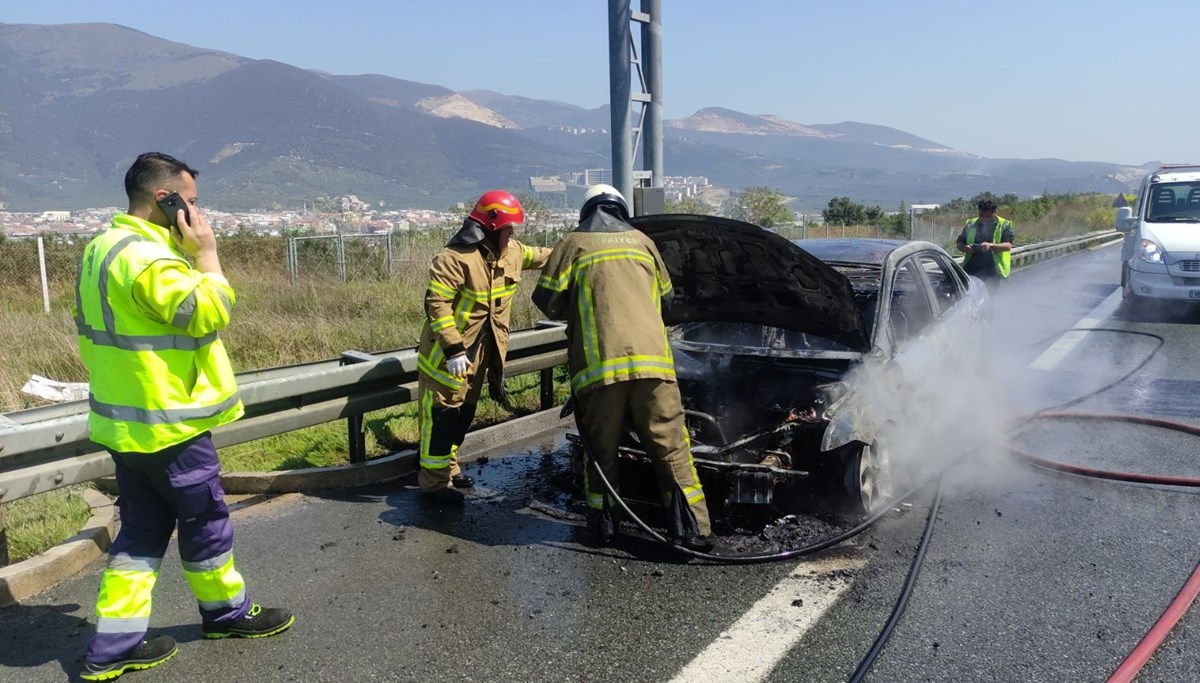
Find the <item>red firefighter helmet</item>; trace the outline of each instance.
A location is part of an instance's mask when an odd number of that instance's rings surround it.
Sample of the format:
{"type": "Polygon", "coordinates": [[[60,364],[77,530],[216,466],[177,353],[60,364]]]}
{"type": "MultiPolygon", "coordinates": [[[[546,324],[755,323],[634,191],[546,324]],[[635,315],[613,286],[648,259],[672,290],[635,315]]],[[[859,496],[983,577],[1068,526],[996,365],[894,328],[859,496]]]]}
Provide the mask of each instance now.
{"type": "Polygon", "coordinates": [[[496,231],[511,225],[522,223],[524,219],[524,211],[516,197],[509,193],[501,190],[491,190],[481,196],[469,214],[469,218],[479,223],[485,230],[496,231]]]}

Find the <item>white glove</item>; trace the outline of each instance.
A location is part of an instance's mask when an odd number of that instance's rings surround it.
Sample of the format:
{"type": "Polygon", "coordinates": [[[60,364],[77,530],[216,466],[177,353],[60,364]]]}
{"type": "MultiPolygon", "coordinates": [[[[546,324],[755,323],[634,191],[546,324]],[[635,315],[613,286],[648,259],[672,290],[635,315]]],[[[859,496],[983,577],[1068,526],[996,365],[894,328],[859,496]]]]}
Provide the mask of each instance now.
{"type": "Polygon", "coordinates": [[[470,365],[466,352],[457,354],[453,357],[448,359],[447,364],[447,369],[450,375],[457,378],[465,377],[467,373],[470,365]]]}

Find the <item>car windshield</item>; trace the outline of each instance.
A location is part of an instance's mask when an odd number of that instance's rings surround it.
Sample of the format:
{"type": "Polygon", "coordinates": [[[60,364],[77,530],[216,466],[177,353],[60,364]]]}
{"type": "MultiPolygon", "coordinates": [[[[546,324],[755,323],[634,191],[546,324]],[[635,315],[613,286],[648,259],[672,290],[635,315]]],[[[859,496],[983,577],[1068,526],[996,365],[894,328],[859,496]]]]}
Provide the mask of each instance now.
{"type": "Polygon", "coordinates": [[[1168,182],[1152,184],[1147,195],[1146,220],[1150,222],[1173,222],[1200,223],[1200,181],[1168,182]]]}

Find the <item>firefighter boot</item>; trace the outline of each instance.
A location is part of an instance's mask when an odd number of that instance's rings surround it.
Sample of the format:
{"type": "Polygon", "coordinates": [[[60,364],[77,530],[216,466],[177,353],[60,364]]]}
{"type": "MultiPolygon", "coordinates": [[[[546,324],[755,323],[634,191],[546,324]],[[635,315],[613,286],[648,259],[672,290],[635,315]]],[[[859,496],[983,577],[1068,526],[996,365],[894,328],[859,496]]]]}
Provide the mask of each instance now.
{"type": "Polygon", "coordinates": [[[615,539],[617,527],[611,509],[606,505],[602,510],[589,510],[587,514],[587,544],[592,547],[601,547],[611,545],[615,539]]]}

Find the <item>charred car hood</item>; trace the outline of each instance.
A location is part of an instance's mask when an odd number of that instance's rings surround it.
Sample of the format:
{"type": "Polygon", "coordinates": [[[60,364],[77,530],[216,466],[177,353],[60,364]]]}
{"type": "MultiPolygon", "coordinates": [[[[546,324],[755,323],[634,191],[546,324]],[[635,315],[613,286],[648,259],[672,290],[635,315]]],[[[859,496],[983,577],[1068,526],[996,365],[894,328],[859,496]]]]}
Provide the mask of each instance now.
{"type": "Polygon", "coordinates": [[[829,266],[781,236],[751,224],[719,217],[678,214],[658,214],[635,217],[628,222],[654,240],[663,258],[673,284],[674,298],[666,319],[667,324],[711,320],[759,324],[790,329],[831,340],[861,352],[869,350],[869,338],[849,280],[829,266]]]}

